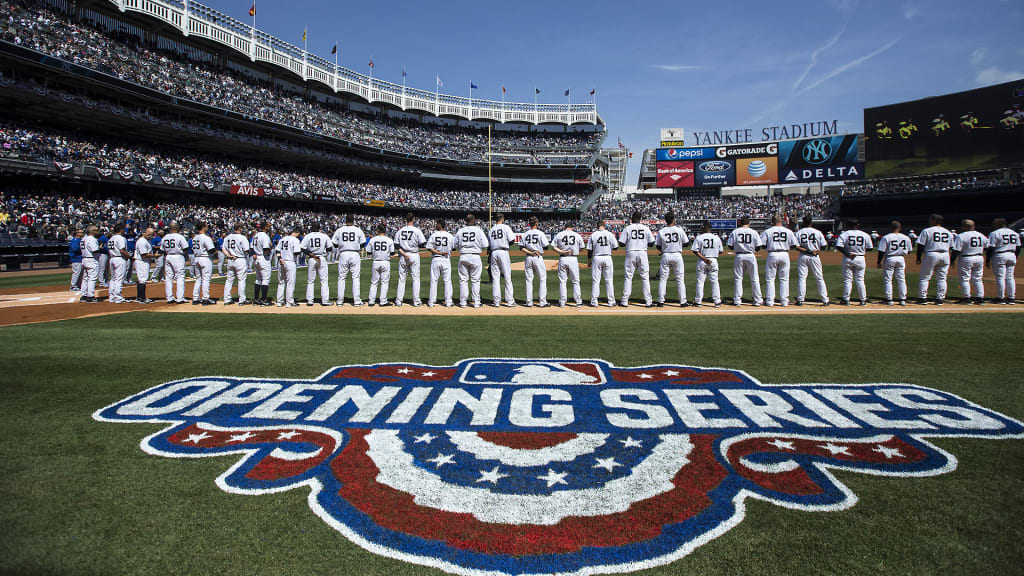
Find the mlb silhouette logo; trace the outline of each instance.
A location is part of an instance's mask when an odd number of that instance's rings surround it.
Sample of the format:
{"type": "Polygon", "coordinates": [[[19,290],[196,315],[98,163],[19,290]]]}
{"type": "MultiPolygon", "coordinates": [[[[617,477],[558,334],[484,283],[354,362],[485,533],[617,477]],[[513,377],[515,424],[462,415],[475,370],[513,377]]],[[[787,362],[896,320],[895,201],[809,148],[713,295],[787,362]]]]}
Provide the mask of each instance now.
{"type": "Polygon", "coordinates": [[[474,361],[469,363],[460,381],[465,384],[486,384],[543,385],[604,385],[608,380],[598,364],[591,362],[500,361],[474,361]]]}

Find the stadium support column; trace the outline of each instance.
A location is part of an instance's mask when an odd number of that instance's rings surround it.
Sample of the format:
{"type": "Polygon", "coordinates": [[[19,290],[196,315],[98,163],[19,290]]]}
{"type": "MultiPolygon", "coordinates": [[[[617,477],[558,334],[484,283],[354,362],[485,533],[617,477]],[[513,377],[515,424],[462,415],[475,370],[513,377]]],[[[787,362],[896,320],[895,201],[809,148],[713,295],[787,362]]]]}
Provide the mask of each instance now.
{"type": "MultiPolygon", "coordinates": [[[[190,0],[184,0],[184,6],[182,20],[182,33],[187,38],[190,34],[190,0]]],[[[122,12],[125,10],[123,0],[119,0],[119,6],[122,12]]]]}
{"type": "Polygon", "coordinates": [[[492,193],[492,124],[488,123],[488,210],[489,218],[488,216],[489,228],[493,226],[492,215],[493,210],[492,193]]]}

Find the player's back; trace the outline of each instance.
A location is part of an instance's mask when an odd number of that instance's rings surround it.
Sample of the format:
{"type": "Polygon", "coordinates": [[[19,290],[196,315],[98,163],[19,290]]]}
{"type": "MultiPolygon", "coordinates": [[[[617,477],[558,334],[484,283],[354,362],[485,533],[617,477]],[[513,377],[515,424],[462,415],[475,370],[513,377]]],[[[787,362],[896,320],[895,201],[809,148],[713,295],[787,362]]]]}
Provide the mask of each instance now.
{"type": "Polygon", "coordinates": [[[953,241],[953,234],[949,230],[942,226],[933,226],[922,231],[917,241],[917,244],[923,246],[926,252],[947,252],[951,249],[953,241]]]}
{"type": "Polygon", "coordinates": [[[346,252],[358,252],[366,243],[366,239],[365,235],[361,229],[355,226],[346,225],[337,229],[332,239],[333,244],[338,247],[339,251],[346,252]]]}
{"type": "Polygon", "coordinates": [[[720,237],[716,234],[712,233],[702,233],[695,238],[691,247],[696,252],[707,258],[716,258],[724,251],[724,247],[720,237]]]}
{"type": "Polygon", "coordinates": [[[905,256],[912,251],[913,243],[909,236],[896,232],[891,232],[882,237],[879,242],[878,247],[879,251],[887,257],[905,256]]]}
{"type": "Polygon", "coordinates": [[[374,261],[381,261],[388,260],[395,249],[395,244],[392,239],[385,235],[379,235],[371,238],[367,244],[367,250],[374,261]]]}
{"type": "Polygon", "coordinates": [[[689,239],[683,229],[677,226],[673,225],[664,227],[659,231],[656,243],[661,249],[663,253],[681,253],[684,246],[688,243],[689,239]]]}
{"type": "Polygon", "coordinates": [[[988,246],[988,240],[985,235],[975,230],[970,230],[956,235],[953,248],[959,252],[961,257],[968,256],[978,256],[983,255],[985,250],[988,246]]]}
{"type": "Polygon", "coordinates": [[[642,251],[646,251],[654,241],[654,237],[649,227],[640,223],[634,223],[627,226],[620,235],[619,241],[625,248],[626,252],[642,251]]]}
{"type": "Polygon", "coordinates": [[[844,247],[848,256],[862,256],[873,247],[870,235],[860,230],[846,230],[840,234],[837,246],[844,247]]]}
{"type": "Polygon", "coordinates": [[[733,248],[736,254],[753,254],[761,245],[760,235],[755,231],[747,227],[741,227],[735,229],[729,234],[728,245],[733,248]]]}

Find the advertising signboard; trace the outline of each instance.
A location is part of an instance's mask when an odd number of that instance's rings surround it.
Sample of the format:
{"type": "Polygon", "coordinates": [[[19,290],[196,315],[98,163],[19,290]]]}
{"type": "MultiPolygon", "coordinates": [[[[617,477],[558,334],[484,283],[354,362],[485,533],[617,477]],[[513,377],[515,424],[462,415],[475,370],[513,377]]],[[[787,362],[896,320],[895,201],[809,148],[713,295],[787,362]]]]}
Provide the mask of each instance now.
{"type": "Polygon", "coordinates": [[[656,186],[659,188],[674,188],[693,187],[694,183],[694,161],[658,161],[656,165],[657,174],[656,179],[656,186]]]}
{"type": "Polygon", "coordinates": [[[864,164],[858,159],[858,135],[845,135],[822,138],[784,141],[779,143],[779,183],[799,183],[858,179],[864,177],[864,164]]]}
{"type": "Polygon", "coordinates": [[[761,157],[740,158],[736,160],[736,185],[740,186],[774,184],[778,182],[778,160],[776,156],[765,156],[761,157]]]}

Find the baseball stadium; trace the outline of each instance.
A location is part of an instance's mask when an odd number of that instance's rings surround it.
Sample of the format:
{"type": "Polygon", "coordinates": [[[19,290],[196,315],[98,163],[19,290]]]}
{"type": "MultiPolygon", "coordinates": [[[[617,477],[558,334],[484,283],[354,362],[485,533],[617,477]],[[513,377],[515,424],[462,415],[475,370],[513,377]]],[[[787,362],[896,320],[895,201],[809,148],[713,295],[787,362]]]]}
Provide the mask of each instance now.
{"type": "Polygon", "coordinates": [[[767,7],[665,7],[664,18],[591,3],[524,4],[520,14],[482,4],[347,6],[313,0],[284,4],[184,0],[5,0],[0,6],[0,345],[3,349],[0,574],[426,574],[491,575],[702,574],[1024,574],[1024,317],[1015,268],[1024,232],[1024,73],[1017,72],[1021,6],[963,7],[944,15],[909,4],[882,8],[833,1],[814,8],[777,7],[776,25],[807,19],[806,33],[783,39],[764,36],[767,7]],[[694,18],[717,31],[719,16],[732,18],[753,45],[705,36],[679,60],[651,60],[654,53],[680,52],[669,24],[694,18]],[[959,73],[927,32],[977,21],[997,21],[963,57],[959,73]],[[657,31],[629,46],[596,44],[640,24],[657,31]],[[778,82],[746,79],[745,65],[776,76],[778,82]],[[889,20],[902,23],[877,46],[889,20]]]}

